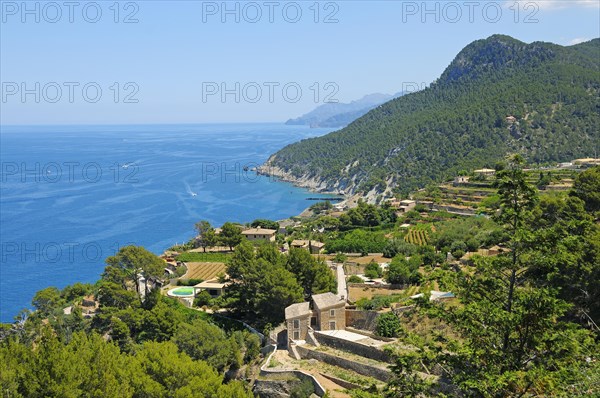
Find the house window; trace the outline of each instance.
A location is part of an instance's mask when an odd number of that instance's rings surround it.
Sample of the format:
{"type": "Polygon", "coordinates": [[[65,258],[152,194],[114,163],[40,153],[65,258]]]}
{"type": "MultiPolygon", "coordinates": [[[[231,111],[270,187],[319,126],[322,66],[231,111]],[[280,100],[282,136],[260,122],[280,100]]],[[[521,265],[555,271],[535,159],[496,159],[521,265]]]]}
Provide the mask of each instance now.
{"type": "Polygon", "coordinates": [[[331,309],[330,312],[330,317],[335,317],[335,309],[331,309]]]}
{"type": "Polygon", "coordinates": [[[294,319],[296,320],[293,320],[293,328],[295,329],[299,329],[300,327],[300,323],[298,319],[294,319]]]}
{"type": "Polygon", "coordinates": [[[334,321],[330,321],[329,324],[329,329],[332,330],[336,330],[336,322],[334,321]]]}
{"type": "Polygon", "coordinates": [[[297,330],[293,332],[293,340],[299,340],[300,338],[300,332],[297,330]]]}

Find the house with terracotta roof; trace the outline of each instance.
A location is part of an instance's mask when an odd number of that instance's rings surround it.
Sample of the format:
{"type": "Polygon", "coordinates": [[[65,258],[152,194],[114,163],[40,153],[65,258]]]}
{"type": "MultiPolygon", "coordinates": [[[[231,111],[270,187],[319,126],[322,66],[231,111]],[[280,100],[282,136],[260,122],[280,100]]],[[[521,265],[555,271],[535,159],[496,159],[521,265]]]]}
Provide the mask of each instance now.
{"type": "Polygon", "coordinates": [[[258,241],[262,240],[267,241],[274,242],[275,238],[276,230],[271,229],[257,228],[251,228],[246,230],[242,231],[242,235],[246,237],[249,241],[258,241]]]}

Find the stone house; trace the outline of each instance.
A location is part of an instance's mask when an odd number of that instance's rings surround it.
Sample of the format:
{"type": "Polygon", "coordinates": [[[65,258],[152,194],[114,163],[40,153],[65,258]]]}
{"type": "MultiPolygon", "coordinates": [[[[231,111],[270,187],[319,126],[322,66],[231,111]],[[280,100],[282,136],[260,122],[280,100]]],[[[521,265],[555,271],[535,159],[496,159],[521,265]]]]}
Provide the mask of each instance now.
{"type": "Polygon", "coordinates": [[[307,250],[312,254],[319,254],[323,249],[325,245],[324,243],[318,241],[304,240],[293,240],[291,244],[292,247],[299,248],[307,250]]]}
{"type": "Polygon", "coordinates": [[[263,240],[271,242],[275,241],[276,230],[259,228],[251,228],[242,232],[242,235],[246,237],[249,241],[258,241],[263,240]]]}
{"type": "Polygon", "coordinates": [[[456,186],[456,185],[465,184],[469,183],[470,177],[466,176],[456,176],[454,179],[453,185],[456,186]]]}
{"type": "Polygon", "coordinates": [[[285,310],[285,314],[288,337],[288,341],[305,341],[310,330],[311,331],[344,330],[346,326],[345,301],[329,291],[328,293],[313,295],[310,302],[297,303],[287,307],[285,310]]]}
{"type": "Polygon", "coordinates": [[[312,313],[309,302],[303,302],[290,305],[285,310],[285,315],[287,328],[288,340],[305,340],[308,333],[312,313]]]}
{"type": "Polygon", "coordinates": [[[402,212],[405,213],[414,209],[416,205],[416,201],[406,199],[408,200],[401,200],[399,209],[401,213],[402,212]]]}

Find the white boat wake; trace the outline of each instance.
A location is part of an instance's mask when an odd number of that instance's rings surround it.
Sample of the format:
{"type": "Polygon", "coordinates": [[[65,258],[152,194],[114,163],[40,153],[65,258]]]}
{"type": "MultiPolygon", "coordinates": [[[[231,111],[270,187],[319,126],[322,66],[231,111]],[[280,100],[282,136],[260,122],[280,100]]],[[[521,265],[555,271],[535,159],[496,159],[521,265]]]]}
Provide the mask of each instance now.
{"type": "Polygon", "coordinates": [[[197,192],[196,194],[195,192],[191,190],[191,188],[188,183],[185,183],[186,187],[186,192],[192,196],[192,197],[196,197],[197,196],[197,192]]]}

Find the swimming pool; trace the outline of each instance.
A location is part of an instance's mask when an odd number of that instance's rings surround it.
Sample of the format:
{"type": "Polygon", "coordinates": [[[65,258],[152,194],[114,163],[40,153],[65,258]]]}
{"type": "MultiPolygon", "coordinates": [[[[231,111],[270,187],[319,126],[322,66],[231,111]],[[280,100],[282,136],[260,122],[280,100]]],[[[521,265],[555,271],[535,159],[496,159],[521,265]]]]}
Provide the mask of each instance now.
{"type": "Polygon", "coordinates": [[[168,296],[175,297],[194,297],[195,295],[194,288],[192,287],[178,287],[168,291],[168,296]]]}

